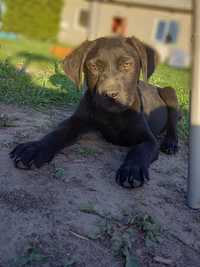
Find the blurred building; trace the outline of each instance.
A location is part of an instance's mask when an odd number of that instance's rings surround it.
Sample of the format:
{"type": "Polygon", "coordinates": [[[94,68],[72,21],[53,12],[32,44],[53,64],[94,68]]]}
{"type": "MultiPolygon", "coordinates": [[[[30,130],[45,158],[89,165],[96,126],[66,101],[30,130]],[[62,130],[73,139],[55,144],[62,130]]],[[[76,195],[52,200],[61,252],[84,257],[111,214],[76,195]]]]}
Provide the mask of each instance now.
{"type": "Polygon", "coordinates": [[[192,0],[105,0],[100,1],[90,0],[65,0],[61,19],[59,37],[59,41],[70,44],[77,45],[86,39],[95,39],[102,36],[106,36],[114,34],[118,34],[128,36],[134,35],[145,42],[157,48],[160,54],[162,61],[166,61],[172,65],[188,66],[190,62],[191,30],[192,12],[192,0]]]}

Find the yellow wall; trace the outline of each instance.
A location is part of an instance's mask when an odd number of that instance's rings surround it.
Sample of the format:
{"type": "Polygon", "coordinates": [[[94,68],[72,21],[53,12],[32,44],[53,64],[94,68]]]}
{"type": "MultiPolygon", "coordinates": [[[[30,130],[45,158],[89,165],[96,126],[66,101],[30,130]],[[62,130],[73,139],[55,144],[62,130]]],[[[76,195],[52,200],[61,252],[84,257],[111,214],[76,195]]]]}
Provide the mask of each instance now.
{"type": "Polygon", "coordinates": [[[72,0],[74,1],[65,0],[62,12],[60,24],[60,31],[58,35],[58,38],[60,42],[76,45],[80,44],[81,42],[87,38],[88,34],[88,33],[87,29],[82,28],[78,27],[76,23],[76,19],[78,15],[78,12],[80,8],[89,8],[89,4],[87,1],[79,0],[72,0]]]}

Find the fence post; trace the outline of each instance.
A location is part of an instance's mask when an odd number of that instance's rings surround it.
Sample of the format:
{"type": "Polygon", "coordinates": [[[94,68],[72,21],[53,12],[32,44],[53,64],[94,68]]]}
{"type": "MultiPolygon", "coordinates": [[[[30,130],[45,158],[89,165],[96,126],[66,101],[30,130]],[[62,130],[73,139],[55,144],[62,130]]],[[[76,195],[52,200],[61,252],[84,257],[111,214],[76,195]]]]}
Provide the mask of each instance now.
{"type": "Polygon", "coordinates": [[[93,40],[97,38],[97,34],[99,18],[100,6],[100,2],[97,0],[92,0],[90,4],[90,12],[89,27],[88,36],[88,40],[93,40]]]}
{"type": "Polygon", "coordinates": [[[194,6],[193,7],[193,29],[192,27],[193,35],[192,33],[193,47],[192,82],[191,98],[190,109],[190,135],[189,158],[189,163],[188,182],[188,186],[187,201],[190,208],[196,209],[200,208],[200,0],[195,0],[197,1],[193,1],[194,6]]]}

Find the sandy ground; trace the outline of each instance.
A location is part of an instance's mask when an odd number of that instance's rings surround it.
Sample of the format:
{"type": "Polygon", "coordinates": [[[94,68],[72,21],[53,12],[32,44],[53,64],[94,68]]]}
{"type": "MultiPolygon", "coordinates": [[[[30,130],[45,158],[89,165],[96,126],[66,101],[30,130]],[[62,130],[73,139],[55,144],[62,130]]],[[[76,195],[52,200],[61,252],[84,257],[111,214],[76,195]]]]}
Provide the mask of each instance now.
{"type": "Polygon", "coordinates": [[[52,110],[42,113],[25,108],[1,105],[0,114],[7,114],[11,125],[7,127],[0,127],[0,267],[20,266],[55,267],[79,266],[94,267],[116,267],[125,266],[125,259],[122,252],[123,245],[119,245],[122,240],[130,240],[130,251],[139,262],[128,266],[132,267],[143,266],[159,267],[164,266],[196,267],[200,266],[200,212],[189,209],[186,205],[187,147],[181,145],[179,153],[175,156],[168,156],[161,153],[159,159],[151,166],[151,181],[140,189],[130,190],[119,187],[115,182],[115,173],[123,159],[127,150],[126,148],[114,146],[104,141],[98,134],[92,133],[84,136],[74,145],[64,150],[48,165],[39,170],[25,171],[15,169],[8,155],[9,151],[17,143],[36,139],[51,129],[64,118],[70,115],[70,110],[52,110]],[[145,220],[148,214],[153,222],[150,226],[145,220]],[[138,223],[136,218],[144,219],[138,223]]]}

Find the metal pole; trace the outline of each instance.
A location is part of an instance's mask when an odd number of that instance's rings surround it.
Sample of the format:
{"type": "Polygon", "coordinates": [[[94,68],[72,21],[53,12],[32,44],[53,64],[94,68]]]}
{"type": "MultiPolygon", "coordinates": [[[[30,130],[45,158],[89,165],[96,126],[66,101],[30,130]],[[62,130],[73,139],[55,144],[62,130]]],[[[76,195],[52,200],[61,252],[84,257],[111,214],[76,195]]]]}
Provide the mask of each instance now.
{"type": "Polygon", "coordinates": [[[194,3],[193,10],[194,10],[193,17],[193,46],[193,63],[192,86],[191,96],[190,117],[190,137],[189,158],[189,169],[188,186],[188,190],[187,201],[190,208],[196,209],[200,209],[200,0],[197,0],[192,3],[194,3]]]}
{"type": "Polygon", "coordinates": [[[92,40],[96,39],[97,35],[97,30],[99,18],[99,7],[100,9],[99,1],[97,0],[92,0],[90,4],[90,16],[89,27],[88,36],[88,40],[92,40]]]}

